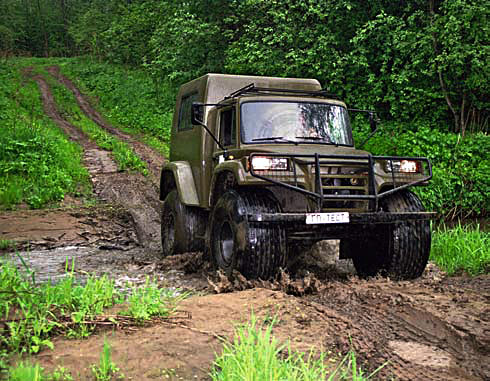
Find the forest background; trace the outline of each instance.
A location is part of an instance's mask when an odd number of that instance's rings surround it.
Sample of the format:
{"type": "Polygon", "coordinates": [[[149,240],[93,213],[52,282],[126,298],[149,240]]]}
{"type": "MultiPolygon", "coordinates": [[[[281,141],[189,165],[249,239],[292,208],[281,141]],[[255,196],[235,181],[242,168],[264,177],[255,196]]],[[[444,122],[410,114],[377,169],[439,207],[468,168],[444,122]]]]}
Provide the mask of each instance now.
{"type": "MultiPolygon", "coordinates": [[[[66,57],[79,56],[73,70],[87,91],[97,94],[100,104],[120,124],[130,125],[166,139],[169,131],[176,90],[184,82],[209,72],[317,78],[325,89],[340,96],[351,107],[376,110],[382,122],[378,133],[365,147],[375,154],[427,156],[434,162],[434,178],[430,187],[417,190],[427,207],[437,211],[448,219],[458,217],[487,217],[489,208],[490,176],[488,127],[490,114],[490,46],[489,1],[463,0],[412,0],[408,1],[358,0],[292,0],[285,2],[274,0],[197,0],[193,1],[105,0],[1,0],[0,5],[0,53],[5,64],[9,56],[66,57]]],[[[361,119],[353,121],[356,140],[361,141],[370,133],[367,123],[361,119]]]]}

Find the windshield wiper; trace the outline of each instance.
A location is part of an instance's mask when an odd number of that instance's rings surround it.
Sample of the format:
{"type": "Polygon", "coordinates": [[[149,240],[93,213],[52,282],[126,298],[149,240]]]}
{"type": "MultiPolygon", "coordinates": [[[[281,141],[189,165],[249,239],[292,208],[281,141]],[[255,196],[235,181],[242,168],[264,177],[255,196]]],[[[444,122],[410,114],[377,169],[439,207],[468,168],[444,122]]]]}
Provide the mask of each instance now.
{"type": "Polygon", "coordinates": [[[276,141],[278,140],[283,141],[289,143],[298,144],[298,142],[282,137],[265,137],[261,138],[255,138],[250,141],[276,141]]]}
{"type": "Polygon", "coordinates": [[[332,142],[323,137],[307,136],[297,136],[294,138],[299,139],[310,140],[321,141],[325,143],[326,144],[337,145],[337,143],[332,142]]]}

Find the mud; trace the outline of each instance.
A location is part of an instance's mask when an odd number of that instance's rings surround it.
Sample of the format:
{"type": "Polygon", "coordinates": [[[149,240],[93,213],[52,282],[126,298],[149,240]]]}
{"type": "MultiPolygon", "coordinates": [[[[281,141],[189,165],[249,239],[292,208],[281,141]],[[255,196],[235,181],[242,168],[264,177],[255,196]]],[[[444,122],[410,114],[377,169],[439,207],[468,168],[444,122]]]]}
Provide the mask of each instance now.
{"type": "Polygon", "coordinates": [[[116,135],[117,137],[130,143],[139,157],[148,163],[151,174],[150,181],[139,173],[117,172],[117,166],[109,152],[100,148],[83,133],[63,118],[58,110],[49,86],[45,79],[38,74],[32,78],[38,83],[45,112],[67,135],[70,139],[80,144],[84,150],[83,163],[89,169],[95,196],[101,201],[123,206],[130,214],[135,224],[138,241],[151,252],[154,256],[158,256],[160,249],[160,222],[161,204],[159,200],[157,173],[164,161],[163,157],[129,136],[120,132],[105,121],[98,112],[93,109],[71,81],[61,75],[55,66],[47,69],[74,93],[82,110],[101,127],[116,135]]]}
{"type": "MultiPolygon", "coordinates": [[[[62,365],[70,370],[76,379],[90,379],[90,365],[97,363],[105,336],[113,348],[113,359],[127,379],[148,380],[152,379],[207,380],[216,353],[220,353],[224,340],[232,339],[235,324],[249,321],[252,311],[262,325],[275,320],[273,333],[281,342],[290,341],[292,349],[325,351],[335,363],[352,348],[356,352],[359,365],[367,372],[383,366],[376,379],[425,380],[490,380],[490,277],[448,277],[431,263],[420,279],[409,282],[395,282],[388,279],[359,280],[350,262],[338,260],[338,242],[322,242],[310,253],[295,253],[298,258],[292,273],[283,272],[273,281],[249,281],[236,272],[231,279],[214,270],[202,253],[188,253],[163,259],[159,257],[160,202],[154,177],[146,178],[141,175],[115,172],[110,154],[101,150],[65,123],[49,104],[49,87],[43,87],[42,80],[37,79],[43,94],[46,111],[68,135],[84,147],[84,160],[91,173],[95,195],[104,206],[97,207],[34,212],[24,211],[0,214],[0,233],[21,243],[31,241],[31,250],[20,253],[36,272],[36,280],[41,281],[62,277],[68,262],[74,261],[73,271],[82,280],[90,273],[109,275],[122,290],[128,281],[141,284],[148,275],[164,286],[193,291],[196,295],[183,302],[177,319],[121,330],[101,331],[85,340],[54,339],[55,349],[42,351],[36,358],[48,371],[62,365]]],[[[55,68],[49,70],[67,86],[71,87],[55,68]]],[[[84,103],[80,93],[80,107],[90,114],[84,103]]]]}

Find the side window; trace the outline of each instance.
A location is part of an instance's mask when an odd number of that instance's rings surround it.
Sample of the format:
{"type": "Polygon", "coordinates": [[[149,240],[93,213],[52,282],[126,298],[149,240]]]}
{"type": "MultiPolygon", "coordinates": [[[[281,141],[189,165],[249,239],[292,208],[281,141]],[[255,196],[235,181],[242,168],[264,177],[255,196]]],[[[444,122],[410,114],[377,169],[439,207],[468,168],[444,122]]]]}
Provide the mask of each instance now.
{"type": "Polygon", "coordinates": [[[236,144],[236,133],[235,112],[235,108],[231,108],[222,111],[220,115],[220,141],[223,146],[230,146],[236,144]]]}
{"type": "Polygon", "coordinates": [[[183,97],[181,102],[179,114],[179,119],[178,130],[180,131],[192,129],[194,127],[191,123],[191,106],[193,102],[197,101],[198,95],[197,93],[194,93],[183,97]]]}

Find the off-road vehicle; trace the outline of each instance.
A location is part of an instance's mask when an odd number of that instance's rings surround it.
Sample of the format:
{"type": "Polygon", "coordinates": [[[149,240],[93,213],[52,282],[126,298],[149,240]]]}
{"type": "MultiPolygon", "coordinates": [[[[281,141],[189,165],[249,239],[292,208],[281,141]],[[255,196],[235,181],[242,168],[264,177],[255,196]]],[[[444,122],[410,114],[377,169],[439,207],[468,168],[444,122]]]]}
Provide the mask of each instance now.
{"type": "MultiPolygon", "coordinates": [[[[341,100],[322,91],[318,80],[209,74],[182,85],[178,94],[171,133],[170,160],[162,167],[160,199],[164,201],[162,217],[162,243],[164,255],[205,250],[216,264],[228,273],[236,269],[249,278],[270,278],[280,267],[286,267],[289,259],[318,241],[326,239],[340,239],[340,258],[352,258],[359,276],[387,275],[397,279],[408,279],[420,276],[428,260],[431,239],[429,221],[433,214],[425,212],[419,199],[407,188],[425,184],[433,176],[428,158],[376,156],[355,148],[348,113],[364,110],[349,110],[341,100]]],[[[376,128],[376,115],[366,110],[373,132],[376,128]]]]}

